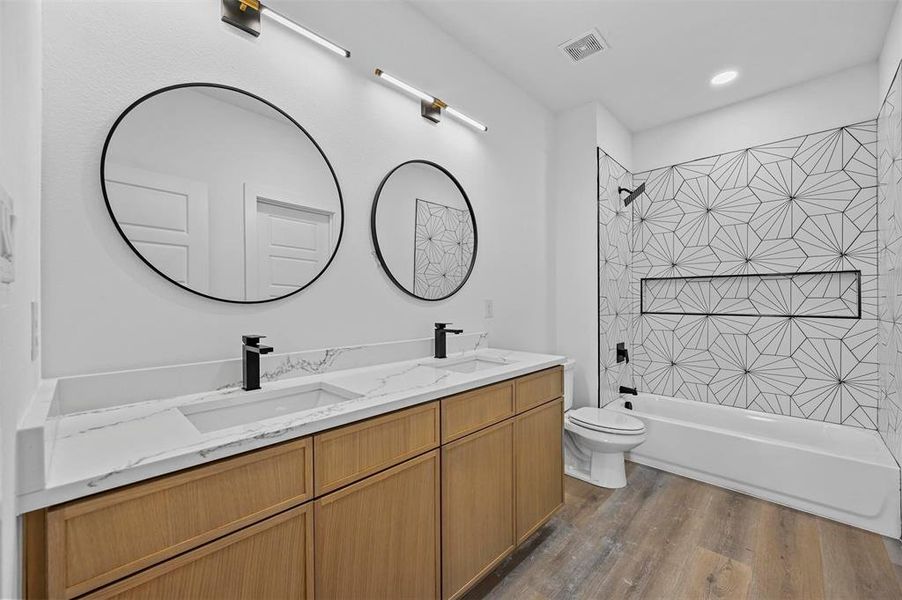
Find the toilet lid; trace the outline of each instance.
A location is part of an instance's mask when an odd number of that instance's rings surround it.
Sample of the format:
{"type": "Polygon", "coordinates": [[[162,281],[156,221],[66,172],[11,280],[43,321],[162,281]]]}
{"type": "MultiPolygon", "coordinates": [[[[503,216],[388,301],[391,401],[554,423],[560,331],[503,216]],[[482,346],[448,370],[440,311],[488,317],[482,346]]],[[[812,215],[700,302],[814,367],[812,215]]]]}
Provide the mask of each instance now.
{"type": "Polygon", "coordinates": [[[633,434],[643,432],[646,426],[640,419],[609,409],[589,407],[583,407],[571,411],[568,416],[576,424],[590,429],[620,433],[629,433],[633,434]]]}

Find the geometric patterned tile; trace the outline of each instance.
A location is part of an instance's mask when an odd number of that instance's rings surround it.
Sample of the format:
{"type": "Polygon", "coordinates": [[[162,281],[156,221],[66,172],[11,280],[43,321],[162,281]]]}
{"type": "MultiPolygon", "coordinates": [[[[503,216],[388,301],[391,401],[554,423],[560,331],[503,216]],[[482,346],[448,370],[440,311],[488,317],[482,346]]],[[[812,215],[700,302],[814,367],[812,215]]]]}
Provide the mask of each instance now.
{"type": "Polygon", "coordinates": [[[415,206],[415,245],[414,268],[414,294],[429,299],[437,299],[445,297],[459,287],[467,274],[474,248],[474,239],[473,224],[468,212],[449,206],[416,198],[415,206]]]}
{"type": "MultiPolygon", "coordinates": [[[[614,159],[598,149],[597,159],[598,173],[597,209],[598,217],[598,299],[599,373],[598,405],[603,406],[615,400],[620,386],[634,387],[633,367],[636,359],[634,349],[630,348],[633,360],[629,363],[616,363],[616,346],[620,341],[629,344],[633,337],[633,291],[630,284],[629,264],[632,258],[631,244],[634,208],[623,206],[618,187],[633,188],[633,176],[614,159]]],[[[656,226],[662,217],[658,212],[653,213],[647,228],[657,232],[656,226]]],[[[666,182],[662,179],[657,185],[666,187],[666,182]]]]}
{"type": "MultiPolygon", "coordinates": [[[[631,219],[623,271],[630,281],[624,306],[630,306],[632,379],[642,390],[755,410],[875,429],[880,428],[880,394],[899,398],[893,406],[902,407],[902,343],[895,364],[899,367],[897,391],[889,393],[876,383],[879,369],[891,372],[888,360],[880,367],[882,316],[898,324],[902,341],[902,192],[886,184],[887,180],[902,185],[902,157],[884,150],[891,127],[902,133],[901,83],[892,107],[881,110],[881,119],[634,174],[630,181],[647,187],[622,217],[631,219]],[[745,279],[657,281],[645,301],[662,303],[660,310],[678,315],[637,314],[640,280],[651,277],[704,277],[714,275],[754,275],[861,270],[861,280],[845,275],[745,279]],[[897,293],[883,288],[884,261],[899,270],[897,293]],[[811,315],[857,315],[859,291],[862,318],[834,319],[811,315]],[[888,310],[880,304],[889,296],[899,310],[888,310]],[[892,211],[883,211],[888,199],[893,201],[892,211]]],[[[599,198],[613,199],[615,210],[623,207],[600,176],[599,198]]],[[[894,432],[902,441],[902,408],[894,432]]]]}
{"type": "MultiPolygon", "coordinates": [[[[900,64],[879,113],[875,131],[865,128],[849,132],[862,144],[862,152],[867,164],[870,160],[864,151],[875,154],[877,166],[875,170],[877,215],[877,248],[876,307],[870,307],[877,316],[878,392],[874,421],[881,436],[897,460],[902,462],[902,263],[902,170],[902,62],[900,64]]],[[[859,156],[852,156],[850,163],[858,174],[857,178],[867,181],[870,175],[870,168],[860,166],[859,156]]]]}

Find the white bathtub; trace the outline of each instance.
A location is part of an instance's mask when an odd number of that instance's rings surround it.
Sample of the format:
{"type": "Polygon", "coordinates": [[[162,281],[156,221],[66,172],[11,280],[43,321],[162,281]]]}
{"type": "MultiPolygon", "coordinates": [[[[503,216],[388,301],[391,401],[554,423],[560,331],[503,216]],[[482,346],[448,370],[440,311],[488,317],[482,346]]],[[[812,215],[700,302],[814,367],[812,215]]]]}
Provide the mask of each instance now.
{"type": "Polygon", "coordinates": [[[632,402],[634,410],[626,410],[620,400],[607,407],[639,417],[646,423],[649,439],[626,456],[632,461],[737,491],[895,538],[900,536],[900,470],[877,432],[850,427],[648,394],[623,398],[632,402]]]}

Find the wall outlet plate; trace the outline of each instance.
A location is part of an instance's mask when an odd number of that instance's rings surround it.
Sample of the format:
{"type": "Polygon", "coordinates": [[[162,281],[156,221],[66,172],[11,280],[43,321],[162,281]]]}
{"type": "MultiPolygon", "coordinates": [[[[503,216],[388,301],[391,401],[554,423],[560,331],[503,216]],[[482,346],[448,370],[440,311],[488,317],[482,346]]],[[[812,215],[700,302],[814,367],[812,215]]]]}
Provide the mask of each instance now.
{"type": "Polygon", "coordinates": [[[484,302],[484,318],[489,319],[494,318],[494,308],[492,299],[486,299],[484,302]]]}

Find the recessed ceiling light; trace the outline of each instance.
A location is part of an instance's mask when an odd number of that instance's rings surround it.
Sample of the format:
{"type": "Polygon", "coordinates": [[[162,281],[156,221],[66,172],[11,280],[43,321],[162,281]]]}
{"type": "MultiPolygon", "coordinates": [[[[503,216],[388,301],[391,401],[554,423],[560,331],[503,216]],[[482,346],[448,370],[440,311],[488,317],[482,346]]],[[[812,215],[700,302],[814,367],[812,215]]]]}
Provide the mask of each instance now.
{"type": "Polygon", "coordinates": [[[725,85],[735,80],[738,76],[738,72],[735,70],[728,70],[715,74],[710,80],[710,84],[714,86],[720,86],[725,85]]]}

